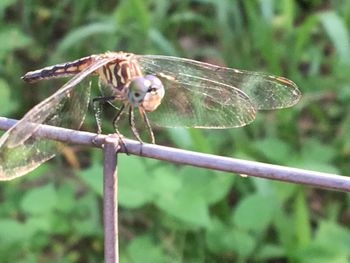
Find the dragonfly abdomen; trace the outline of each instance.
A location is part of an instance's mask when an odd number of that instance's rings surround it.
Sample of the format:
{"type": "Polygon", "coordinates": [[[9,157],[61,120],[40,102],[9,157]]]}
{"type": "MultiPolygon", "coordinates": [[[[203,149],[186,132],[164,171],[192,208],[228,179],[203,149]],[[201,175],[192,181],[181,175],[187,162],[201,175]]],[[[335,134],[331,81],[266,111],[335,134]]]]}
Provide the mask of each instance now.
{"type": "Polygon", "coordinates": [[[74,75],[80,72],[92,63],[95,59],[95,55],[91,55],[74,61],[55,65],[46,67],[38,70],[28,72],[23,76],[22,77],[23,80],[27,82],[32,83],[40,80],[53,78],[70,76],[74,75]]]}

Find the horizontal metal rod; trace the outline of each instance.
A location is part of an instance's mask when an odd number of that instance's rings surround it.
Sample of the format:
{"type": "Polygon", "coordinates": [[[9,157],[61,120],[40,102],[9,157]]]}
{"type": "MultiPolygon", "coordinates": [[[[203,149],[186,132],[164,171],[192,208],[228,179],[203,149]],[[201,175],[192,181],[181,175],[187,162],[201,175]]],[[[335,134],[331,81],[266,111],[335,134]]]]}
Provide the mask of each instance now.
{"type": "MultiPolygon", "coordinates": [[[[127,149],[127,153],[141,156],[183,164],[229,172],[289,182],[302,184],[324,188],[350,192],[350,177],[301,169],[263,163],[213,155],[184,150],[157,145],[141,143],[137,141],[128,139],[123,139],[124,145],[127,149]]],[[[43,137],[68,143],[78,144],[97,147],[102,147],[106,139],[112,139],[117,135],[97,135],[93,133],[71,130],[52,126],[42,125],[37,131],[35,136],[43,137]]],[[[0,117],[0,129],[8,129],[17,122],[14,120],[0,117]]],[[[122,146],[121,152],[125,152],[122,146]]],[[[116,136],[115,140],[120,139],[116,136]]]]}

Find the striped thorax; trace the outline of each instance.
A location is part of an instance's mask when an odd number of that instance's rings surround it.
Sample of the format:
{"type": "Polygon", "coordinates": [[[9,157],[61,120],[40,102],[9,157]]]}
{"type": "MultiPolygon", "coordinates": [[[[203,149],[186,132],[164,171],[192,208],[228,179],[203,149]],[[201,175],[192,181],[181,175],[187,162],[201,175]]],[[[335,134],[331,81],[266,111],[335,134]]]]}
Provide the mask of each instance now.
{"type": "Polygon", "coordinates": [[[102,55],[110,58],[110,56],[116,58],[111,62],[98,69],[98,73],[102,82],[116,90],[121,91],[126,87],[133,78],[140,76],[142,76],[142,72],[139,65],[137,61],[134,57],[134,54],[130,53],[118,52],[107,52],[102,55]]]}

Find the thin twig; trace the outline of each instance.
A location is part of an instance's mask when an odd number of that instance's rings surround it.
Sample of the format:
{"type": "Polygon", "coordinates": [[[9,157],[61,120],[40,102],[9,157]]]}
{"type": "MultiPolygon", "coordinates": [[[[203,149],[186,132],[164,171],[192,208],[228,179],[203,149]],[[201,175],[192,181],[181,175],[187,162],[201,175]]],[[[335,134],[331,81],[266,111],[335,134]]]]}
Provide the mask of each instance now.
{"type": "MultiPolygon", "coordinates": [[[[324,188],[350,192],[350,177],[312,171],[269,164],[219,156],[189,151],[157,145],[145,144],[141,144],[135,140],[123,139],[124,145],[126,146],[128,153],[182,164],[186,164],[201,167],[247,175],[289,182],[298,183],[324,188]]],[[[69,143],[100,147],[105,141],[108,135],[97,135],[94,133],[85,132],[66,129],[44,125],[39,128],[35,135],[69,143]]],[[[8,129],[17,121],[0,117],[0,129],[8,129]]]]}

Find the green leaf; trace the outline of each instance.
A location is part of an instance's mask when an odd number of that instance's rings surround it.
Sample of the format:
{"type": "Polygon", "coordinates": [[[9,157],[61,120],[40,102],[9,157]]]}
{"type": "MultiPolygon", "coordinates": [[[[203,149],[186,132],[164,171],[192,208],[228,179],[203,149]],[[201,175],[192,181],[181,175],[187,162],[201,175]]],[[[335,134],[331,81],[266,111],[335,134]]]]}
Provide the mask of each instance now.
{"type": "Polygon", "coordinates": [[[166,130],[168,135],[174,142],[177,147],[185,149],[190,149],[193,147],[193,143],[189,129],[181,128],[171,128],[173,129],[168,129],[166,130]]]}
{"type": "Polygon", "coordinates": [[[91,187],[95,192],[101,196],[103,195],[103,168],[100,164],[95,162],[94,164],[87,169],[81,170],[77,174],[83,179],[85,183],[91,187]]]}
{"type": "Polygon", "coordinates": [[[14,50],[18,48],[24,47],[30,43],[30,39],[17,28],[15,27],[7,26],[9,27],[3,28],[0,32],[0,37],[1,41],[0,50],[0,60],[1,60],[9,53],[14,50]]]}
{"type": "Polygon", "coordinates": [[[55,207],[57,200],[56,192],[53,186],[53,184],[49,184],[44,186],[35,188],[25,194],[22,200],[21,204],[21,208],[27,213],[33,215],[46,215],[51,213],[55,207]]]}
{"type": "Polygon", "coordinates": [[[119,169],[118,173],[119,179],[118,193],[119,203],[122,206],[130,208],[136,208],[144,205],[152,200],[154,196],[153,190],[151,185],[152,177],[150,176],[151,172],[148,168],[145,162],[139,157],[119,155],[118,162],[119,169]]]}
{"type": "Polygon", "coordinates": [[[48,234],[50,234],[52,229],[51,228],[51,223],[48,219],[47,217],[29,217],[25,224],[27,229],[29,229],[36,232],[44,232],[48,234]]]}
{"type": "Polygon", "coordinates": [[[166,262],[166,257],[161,249],[161,247],[156,243],[148,236],[144,235],[145,236],[141,236],[133,238],[129,244],[127,249],[131,262],[157,263],[168,262],[167,260],[166,262]]]}
{"type": "Polygon", "coordinates": [[[188,185],[192,186],[191,182],[184,180],[184,174],[180,172],[175,173],[173,168],[169,166],[155,170],[152,182],[152,186],[154,194],[154,201],[155,205],[172,216],[188,223],[201,226],[205,226],[208,224],[209,220],[208,212],[206,203],[203,197],[196,192],[195,189],[188,191],[188,185]]]}
{"type": "Polygon", "coordinates": [[[279,244],[285,249],[286,253],[289,252],[294,251],[296,246],[297,246],[295,241],[296,237],[295,230],[295,222],[293,217],[287,212],[283,209],[277,209],[275,217],[273,221],[273,225],[276,232],[277,240],[279,240],[279,244]]]}
{"type": "Polygon", "coordinates": [[[25,240],[29,240],[32,237],[33,231],[24,224],[16,221],[17,220],[1,219],[0,224],[0,232],[5,234],[0,235],[0,243],[5,244],[13,243],[18,242],[24,242],[25,240]]]}
{"type": "Polygon", "coordinates": [[[333,222],[322,221],[317,231],[315,238],[315,242],[324,244],[326,246],[331,249],[335,252],[337,251],[340,253],[347,253],[349,257],[350,255],[349,245],[350,243],[350,231],[348,227],[344,227],[333,222]]]}
{"type": "Polygon", "coordinates": [[[1,20],[3,15],[3,14],[6,8],[11,5],[15,3],[17,1],[15,0],[3,0],[1,1],[0,2],[0,14],[1,20]]]}
{"type": "Polygon", "coordinates": [[[231,225],[226,225],[216,218],[212,222],[211,226],[207,234],[206,239],[208,246],[211,251],[215,253],[220,254],[227,252],[235,252],[240,256],[244,258],[248,257],[253,251],[255,247],[256,242],[253,236],[247,232],[238,229],[231,225]]]}
{"type": "Polygon", "coordinates": [[[259,250],[255,256],[256,259],[262,262],[268,262],[269,259],[280,258],[286,257],[285,256],[285,249],[282,247],[277,245],[271,244],[263,244],[263,245],[259,250]]]}
{"type": "Polygon", "coordinates": [[[10,97],[10,88],[6,80],[0,78],[0,106],[1,104],[0,112],[0,116],[4,116],[8,115],[19,106],[16,100],[11,98],[10,97]]]}
{"type": "Polygon", "coordinates": [[[349,255],[346,253],[340,253],[337,251],[332,250],[330,247],[321,245],[317,243],[312,244],[306,248],[301,250],[296,253],[296,257],[295,257],[297,262],[310,263],[326,263],[330,262],[339,263],[348,263],[349,261],[349,255]]]}
{"type": "Polygon", "coordinates": [[[209,210],[205,200],[201,197],[195,194],[192,195],[188,193],[189,194],[180,196],[176,199],[169,200],[168,202],[161,202],[163,201],[156,202],[156,205],[171,215],[187,223],[192,224],[196,226],[203,227],[207,227],[210,222],[209,210]]]}
{"type": "Polygon", "coordinates": [[[114,33],[116,29],[115,28],[114,24],[108,21],[106,22],[98,22],[85,25],[74,30],[71,30],[63,39],[55,50],[52,56],[51,57],[51,61],[56,61],[64,52],[68,50],[73,46],[75,46],[77,42],[78,43],[85,41],[90,37],[95,36],[99,34],[110,34],[114,33]]]}
{"type": "Polygon", "coordinates": [[[319,14],[319,18],[326,31],[333,43],[338,53],[340,61],[345,64],[350,64],[350,40],[349,33],[347,29],[346,25],[342,19],[338,14],[333,11],[324,12],[319,14]]]}
{"type": "Polygon", "coordinates": [[[149,33],[149,37],[153,44],[153,45],[157,47],[162,53],[175,56],[177,53],[175,48],[169,40],[159,31],[155,29],[150,29],[149,33]]]}
{"type": "MultiPolygon", "coordinates": [[[[332,166],[332,161],[336,158],[337,152],[335,148],[330,145],[325,144],[316,139],[312,138],[304,141],[300,158],[296,160],[297,166],[306,169],[314,170],[324,172],[335,173],[339,173],[338,169],[333,165],[332,166]]],[[[292,164],[294,163],[290,162],[292,164]]]]}
{"type": "Polygon", "coordinates": [[[224,199],[227,195],[231,189],[237,176],[234,175],[230,173],[225,172],[213,171],[209,171],[208,173],[210,177],[204,190],[203,193],[206,198],[207,202],[210,204],[214,204],[224,199]]]}
{"type": "Polygon", "coordinates": [[[310,222],[308,207],[306,200],[305,193],[302,187],[301,186],[299,190],[297,193],[296,198],[294,203],[295,219],[296,234],[298,245],[299,246],[301,247],[306,245],[310,242],[311,238],[311,230],[309,222],[310,222]]]}
{"type": "Polygon", "coordinates": [[[159,199],[163,199],[167,200],[168,199],[173,200],[171,199],[176,198],[177,194],[181,189],[183,185],[182,186],[182,181],[180,176],[177,175],[172,167],[173,166],[164,166],[154,170],[154,173],[152,177],[151,186],[153,190],[155,196],[155,200],[159,199]]]}
{"type": "MultiPolygon", "coordinates": [[[[131,31],[135,30],[139,34],[146,35],[150,28],[150,24],[151,20],[150,13],[148,10],[147,1],[137,0],[123,0],[119,5],[114,15],[116,19],[117,25],[127,25],[127,30],[131,31]]],[[[135,36],[136,39],[140,36],[135,36]]]]}
{"type": "Polygon", "coordinates": [[[178,195],[170,197],[169,195],[167,199],[164,198],[155,200],[155,204],[160,208],[169,214],[187,223],[197,226],[203,227],[207,227],[210,222],[209,211],[206,203],[204,198],[194,193],[186,192],[180,192],[178,195]]]}
{"type": "Polygon", "coordinates": [[[311,263],[322,262],[326,263],[327,262],[347,263],[350,256],[349,244],[350,240],[350,233],[349,229],[338,225],[333,222],[322,221],[316,233],[315,239],[307,246],[301,248],[296,255],[298,259],[303,261],[301,262],[311,263]]]}
{"type": "Polygon", "coordinates": [[[75,232],[83,236],[101,234],[102,230],[101,221],[101,216],[100,205],[99,201],[96,196],[91,194],[87,194],[78,200],[77,205],[75,216],[71,220],[74,227],[74,232],[75,232]]]}
{"type": "Polygon", "coordinates": [[[192,224],[200,226],[207,226],[210,220],[208,211],[209,205],[222,200],[230,189],[235,177],[229,174],[215,173],[209,170],[191,167],[187,166],[182,168],[175,174],[173,170],[167,171],[164,169],[158,169],[154,178],[154,186],[157,186],[154,190],[156,195],[155,202],[157,206],[176,218],[180,219],[192,224]]]}
{"type": "Polygon", "coordinates": [[[331,145],[327,145],[317,139],[311,138],[306,140],[303,143],[303,148],[302,152],[303,158],[310,160],[319,160],[320,164],[322,162],[329,162],[333,160],[337,155],[336,151],[331,145]]]}
{"type": "Polygon", "coordinates": [[[247,196],[238,203],[234,210],[231,218],[231,222],[237,226],[243,229],[250,230],[258,232],[263,231],[267,228],[275,214],[275,212],[278,208],[278,204],[275,197],[259,194],[252,194],[247,196]]]}
{"type": "Polygon", "coordinates": [[[254,142],[254,145],[258,151],[262,153],[268,160],[277,163],[283,163],[287,160],[288,160],[291,150],[290,146],[286,143],[282,141],[277,138],[269,137],[254,142]]]}
{"type": "Polygon", "coordinates": [[[62,185],[57,189],[57,197],[59,201],[58,203],[57,201],[56,209],[62,212],[67,213],[74,211],[76,204],[76,199],[74,186],[70,184],[66,183],[62,185]]]}

